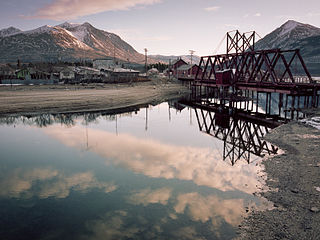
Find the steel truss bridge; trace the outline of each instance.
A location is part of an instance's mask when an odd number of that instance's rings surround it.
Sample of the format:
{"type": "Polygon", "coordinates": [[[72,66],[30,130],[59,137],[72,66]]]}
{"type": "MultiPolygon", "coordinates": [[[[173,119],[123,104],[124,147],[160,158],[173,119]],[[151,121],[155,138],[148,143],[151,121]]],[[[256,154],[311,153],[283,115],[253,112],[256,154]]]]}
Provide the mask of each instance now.
{"type": "MultiPolygon", "coordinates": [[[[260,50],[255,50],[255,37],[256,33],[252,32],[241,34],[237,31],[231,33],[227,33],[227,53],[209,56],[203,56],[200,61],[198,70],[192,85],[194,86],[217,87],[228,87],[232,86],[238,89],[271,92],[276,92],[288,94],[295,94],[312,96],[316,96],[319,89],[320,85],[313,80],[302,57],[299,49],[289,50],[276,49],[260,50]],[[229,71],[230,75],[228,76],[227,83],[218,82],[218,74],[225,71],[229,71]]],[[[315,100],[313,98],[313,105],[316,105],[315,100]]]]}

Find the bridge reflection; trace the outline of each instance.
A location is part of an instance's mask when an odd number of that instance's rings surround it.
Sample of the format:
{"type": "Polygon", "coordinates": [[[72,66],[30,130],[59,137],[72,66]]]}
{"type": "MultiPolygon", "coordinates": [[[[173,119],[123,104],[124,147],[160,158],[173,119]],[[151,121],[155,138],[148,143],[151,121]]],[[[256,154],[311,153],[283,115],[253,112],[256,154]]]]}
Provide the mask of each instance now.
{"type": "MultiPolygon", "coordinates": [[[[277,116],[261,111],[257,111],[256,103],[252,97],[243,97],[235,99],[231,96],[226,96],[223,98],[218,98],[214,94],[214,97],[203,99],[195,99],[191,96],[187,99],[172,101],[168,102],[169,106],[169,120],[170,118],[170,108],[174,108],[180,111],[187,107],[192,108],[196,117],[199,130],[214,137],[223,141],[223,160],[230,162],[232,166],[238,161],[242,159],[249,163],[251,163],[252,155],[260,157],[267,155],[277,154],[278,148],[264,140],[263,137],[272,129],[284,123],[287,119],[280,116],[281,113],[277,116]]],[[[98,121],[99,118],[103,118],[109,121],[117,123],[117,118],[123,116],[127,116],[131,117],[139,111],[139,107],[135,109],[126,110],[115,112],[110,112],[106,111],[102,112],[75,113],[55,114],[44,114],[36,116],[21,116],[0,118],[0,125],[17,125],[21,124],[29,126],[46,127],[56,124],[59,124],[71,127],[79,123],[86,125],[98,121]]],[[[146,114],[145,121],[146,127],[148,124],[148,117],[146,114]]],[[[268,104],[266,107],[271,108],[268,104]]]]}
{"type": "Polygon", "coordinates": [[[264,140],[263,137],[272,129],[280,125],[282,123],[270,118],[266,118],[266,115],[260,113],[258,114],[253,114],[249,111],[243,111],[245,110],[225,106],[218,104],[211,104],[184,100],[178,102],[183,105],[191,107],[194,111],[197,119],[199,130],[223,141],[223,160],[228,161],[233,165],[238,161],[243,159],[250,164],[251,154],[262,158],[263,156],[277,154],[278,148],[264,140]]]}

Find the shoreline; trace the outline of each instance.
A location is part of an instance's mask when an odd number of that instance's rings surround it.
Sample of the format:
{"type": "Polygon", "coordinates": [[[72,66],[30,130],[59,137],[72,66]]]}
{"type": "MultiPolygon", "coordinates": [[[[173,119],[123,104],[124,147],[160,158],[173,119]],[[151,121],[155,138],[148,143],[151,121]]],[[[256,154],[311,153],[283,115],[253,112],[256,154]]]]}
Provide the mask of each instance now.
{"type": "MultiPolygon", "coordinates": [[[[265,139],[280,148],[284,153],[280,155],[276,155],[271,158],[264,159],[262,163],[264,166],[264,173],[267,177],[266,181],[266,186],[269,190],[265,192],[259,192],[260,195],[274,204],[273,210],[257,211],[253,211],[245,217],[239,228],[239,236],[235,239],[271,239],[306,239],[314,240],[319,239],[320,233],[320,131],[317,129],[308,125],[297,121],[293,121],[276,128],[270,133],[266,135],[265,139]]],[[[320,111],[313,111],[313,116],[320,115],[320,111]]]]}
{"type": "Polygon", "coordinates": [[[176,99],[184,96],[190,93],[189,89],[180,83],[172,82],[159,82],[152,81],[148,82],[140,82],[128,84],[92,84],[83,86],[81,85],[52,85],[30,86],[15,86],[12,88],[9,86],[0,86],[0,117],[6,117],[24,115],[37,115],[45,113],[55,114],[62,113],[96,112],[99,111],[109,111],[136,107],[150,104],[155,105],[165,101],[176,99]]]}

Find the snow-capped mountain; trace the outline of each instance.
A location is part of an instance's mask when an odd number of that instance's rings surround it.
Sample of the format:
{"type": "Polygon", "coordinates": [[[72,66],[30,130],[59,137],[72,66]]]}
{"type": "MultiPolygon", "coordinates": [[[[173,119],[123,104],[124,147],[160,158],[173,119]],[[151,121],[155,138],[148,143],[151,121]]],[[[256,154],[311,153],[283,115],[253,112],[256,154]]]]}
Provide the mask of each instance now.
{"type": "Polygon", "coordinates": [[[90,23],[78,24],[72,24],[67,22],[56,26],[50,26],[46,25],[29,31],[24,31],[11,27],[0,31],[0,62],[15,62],[19,59],[26,62],[33,61],[55,61],[59,60],[68,61],[72,61],[82,59],[91,59],[109,57],[114,57],[127,61],[129,58],[129,62],[144,63],[144,55],[137,52],[134,48],[124,41],[118,35],[94,28],[90,23]]]}
{"type": "Polygon", "coordinates": [[[270,33],[260,40],[255,44],[255,49],[267,49],[280,48],[284,50],[293,49],[300,49],[300,52],[304,59],[310,72],[317,75],[320,75],[320,28],[307,24],[300,23],[292,20],[289,20],[277,29],[270,33]]]}
{"type": "Polygon", "coordinates": [[[307,24],[300,23],[292,20],[289,20],[281,26],[269,34],[264,37],[264,38],[257,42],[255,47],[258,49],[265,49],[280,48],[285,49],[289,47],[296,42],[302,39],[309,37],[316,36],[320,35],[320,28],[307,24]]]}

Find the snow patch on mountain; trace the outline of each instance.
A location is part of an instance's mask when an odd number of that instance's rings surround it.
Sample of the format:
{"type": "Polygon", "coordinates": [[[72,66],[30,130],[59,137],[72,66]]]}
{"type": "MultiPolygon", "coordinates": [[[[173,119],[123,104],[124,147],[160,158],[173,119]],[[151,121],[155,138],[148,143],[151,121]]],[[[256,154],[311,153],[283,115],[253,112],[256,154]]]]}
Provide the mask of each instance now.
{"type": "Polygon", "coordinates": [[[71,31],[73,35],[80,41],[84,42],[85,37],[88,35],[88,31],[86,27],[82,25],[79,26],[72,29],[69,29],[70,33],[71,31]]]}
{"type": "Polygon", "coordinates": [[[290,20],[288,21],[283,25],[282,25],[280,29],[281,29],[281,31],[279,35],[280,36],[282,36],[290,32],[298,26],[304,25],[302,24],[292,20],[290,20]]]}
{"type": "Polygon", "coordinates": [[[27,34],[37,34],[46,33],[50,32],[54,30],[54,27],[47,25],[43,25],[45,26],[42,26],[33,30],[25,31],[22,33],[27,34]]]}

